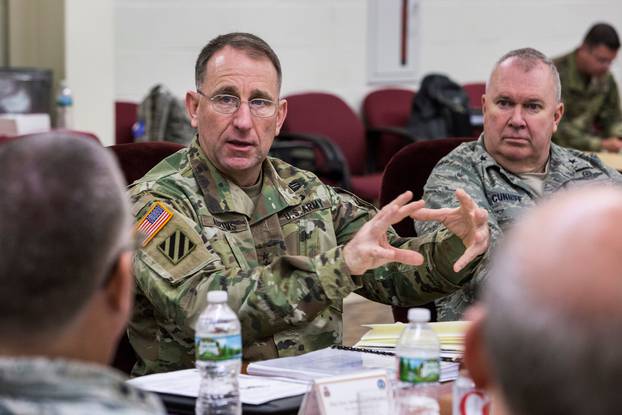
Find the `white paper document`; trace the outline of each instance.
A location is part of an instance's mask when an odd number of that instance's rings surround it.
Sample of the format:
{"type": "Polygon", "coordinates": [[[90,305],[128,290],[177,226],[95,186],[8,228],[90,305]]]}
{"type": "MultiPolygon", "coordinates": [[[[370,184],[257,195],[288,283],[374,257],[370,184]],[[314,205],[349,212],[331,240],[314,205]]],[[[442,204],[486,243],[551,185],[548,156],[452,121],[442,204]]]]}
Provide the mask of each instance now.
{"type": "MultiPolygon", "coordinates": [[[[310,386],[307,382],[303,382],[246,375],[239,375],[240,395],[241,402],[245,404],[259,405],[273,400],[305,394],[310,386]]],[[[158,393],[163,393],[193,397],[197,398],[200,381],[200,376],[196,369],[183,370],[144,376],[131,379],[126,382],[141,389],[158,393]]]]}
{"type": "MultiPolygon", "coordinates": [[[[368,370],[382,369],[386,370],[390,377],[394,377],[397,365],[396,357],[353,350],[343,350],[332,348],[325,348],[297,356],[274,359],[250,363],[247,369],[249,374],[263,376],[271,376],[305,380],[314,380],[332,376],[352,374],[368,370]]],[[[441,361],[441,382],[456,379],[458,373],[459,363],[441,361]]]]}

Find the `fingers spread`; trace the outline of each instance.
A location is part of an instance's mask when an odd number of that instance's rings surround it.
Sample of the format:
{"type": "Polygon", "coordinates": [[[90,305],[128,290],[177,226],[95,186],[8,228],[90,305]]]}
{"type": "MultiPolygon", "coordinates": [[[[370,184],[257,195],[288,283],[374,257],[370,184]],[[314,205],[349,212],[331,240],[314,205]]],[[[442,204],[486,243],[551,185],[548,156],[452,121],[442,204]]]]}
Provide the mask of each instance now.
{"type": "Polygon", "coordinates": [[[424,258],[421,254],[415,251],[406,249],[392,248],[394,252],[394,262],[399,262],[404,264],[411,265],[415,266],[423,264],[424,258]]]}
{"type": "Polygon", "coordinates": [[[445,220],[448,216],[455,213],[458,208],[444,208],[436,209],[422,208],[417,210],[410,215],[413,219],[417,220],[426,221],[437,221],[441,222],[445,220]]]}
{"type": "Polygon", "coordinates": [[[457,189],[455,193],[455,195],[460,204],[460,206],[467,209],[468,210],[473,210],[477,208],[477,206],[470,196],[462,189],[457,189]]]}

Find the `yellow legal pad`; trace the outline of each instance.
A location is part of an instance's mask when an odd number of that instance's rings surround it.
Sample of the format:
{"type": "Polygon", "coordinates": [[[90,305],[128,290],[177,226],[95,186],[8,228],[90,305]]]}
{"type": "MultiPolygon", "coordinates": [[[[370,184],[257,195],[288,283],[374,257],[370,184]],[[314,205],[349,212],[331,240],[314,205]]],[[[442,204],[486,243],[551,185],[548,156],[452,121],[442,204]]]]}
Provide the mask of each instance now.
{"type": "MultiPolygon", "coordinates": [[[[365,333],[355,347],[395,347],[400,336],[407,324],[401,323],[395,323],[391,324],[373,324],[363,325],[363,327],[370,327],[369,331],[365,333]]],[[[446,322],[437,322],[429,323],[431,327],[437,334],[441,343],[442,350],[450,350],[463,351],[464,335],[470,324],[470,321],[448,321],[446,322]]]]}

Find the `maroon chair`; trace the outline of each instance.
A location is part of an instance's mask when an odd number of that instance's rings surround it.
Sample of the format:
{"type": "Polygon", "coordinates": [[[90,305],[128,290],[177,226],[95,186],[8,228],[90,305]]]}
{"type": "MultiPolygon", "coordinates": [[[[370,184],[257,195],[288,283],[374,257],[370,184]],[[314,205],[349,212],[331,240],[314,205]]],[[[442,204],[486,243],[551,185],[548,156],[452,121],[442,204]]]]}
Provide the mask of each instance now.
{"type": "Polygon", "coordinates": [[[138,104],[134,102],[117,101],[115,104],[115,144],[133,143],[132,127],[137,120],[137,116],[138,104]]]}
{"type": "Polygon", "coordinates": [[[299,133],[325,137],[337,145],[345,158],[350,175],[351,191],[362,198],[371,202],[377,201],[379,195],[382,178],[382,172],[368,173],[367,168],[367,145],[364,126],[349,106],[340,98],[335,95],[326,93],[304,93],[287,96],[288,104],[288,113],[281,131],[288,133],[299,133]]]}
{"type": "MultiPolygon", "coordinates": [[[[143,143],[130,143],[113,145],[108,147],[115,155],[125,176],[127,183],[131,183],[145,175],[149,170],[166,157],[185,147],[183,145],[169,142],[145,142],[143,143]]],[[[112,366],[130,375],[130,373],[137,359],[134,351],[128,339],[127,335],[123,335],[120,340],[112,363],[112,366]]]]}
{"type": "MultiPolygon", "coordinates": [[[[380,196],[380,205],[384,206],[405,191],[409,190],[413,192],[413,200],[422,199],[424,186],[431,172],[439,160],[449,153],[459,145],[465,142],[474,140],[471,138],[447,138],[422,141],[411,144],[398,151],[390,161],[385,169],[380,196]]],[[[416,236],[413,219],[407,218],[393,225],[398,234],[405,237],[416,236]]],[[[407,322],[407,307],[392,306],[395,321],[407,322]]],[[[433,301],[422,306],[430,309],[432,313],[432,321],[436,321],[436,312],[433,301]]]]}
{"type": "Polygon", "coordinates": [[[158,141],[152,142],[130,143],[113,145],[108,147],[115,155],[125,176],[127,183],[130,184],[136,180],[144,176],[149,170],[166,157],[186,147],[180,144],[170,142],[158,141]]]}
{"type": "Polygon", "coordinates": [[[363,119],[365,120],[370,147],[374,149],[376,156],[376,167],[383,169],[394,154],[406,145],[414,141],[405,128],[410,118],[412,102],[416,93],[411,89],[387,88],[374,91],[368,94],[363,101],[362,110],[363,119]]]}
{"type": "Polygon", "coordinates": [[[482,105],[481,99],[485,92],[486,85],[483,81],[478,83],[467,83],[462,86],[468,95],[469,99],[469,106],[471,114],[471,121],[473,128],[472,133],[473,137],[479,137],[483,130],[483,118],[481,117],[482,105]],[[479,116],[480,117],[472,118],[475,116],[479,116]],[[475,121],[476,118],[479,121],[475,121]]]}
{"type": "Polygon", "coordinates": [[[467,94],[469,98],[469,107],[472,109],[477,109],[481,110],[482,106],[481,101],[482,94],[484,96],[486,84],[483,82],[478,82],[476,83],[467,83],[463,85],[463,88],[467,94]]]}
{"type": "Polygon", "coordinates": [[[0,135],[0,144],[11,141],[12,140],[18,137],[5,135],[0,135]]]}

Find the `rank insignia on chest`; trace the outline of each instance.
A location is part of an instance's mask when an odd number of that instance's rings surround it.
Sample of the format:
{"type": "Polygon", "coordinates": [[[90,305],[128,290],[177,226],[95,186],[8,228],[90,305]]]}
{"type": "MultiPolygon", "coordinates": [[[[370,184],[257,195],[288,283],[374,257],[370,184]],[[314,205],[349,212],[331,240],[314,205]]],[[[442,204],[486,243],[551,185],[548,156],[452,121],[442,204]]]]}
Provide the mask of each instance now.
{"type": "Polygon", "coordinates": [[[166,239],[158,245],[158,248],[164,255],[168,259],[174,264],[178,263],[190,253],[196,246],[182,231],[176,230],[166,239]]]}
{"type": "Polygon", "coordinates": [[[161,203],[160,202],[156,202],[136,225],[136,231],[144,236],[143,247],[147,245],[150,240],[160,231],[173,216],[173,212],[161,203]]]}

